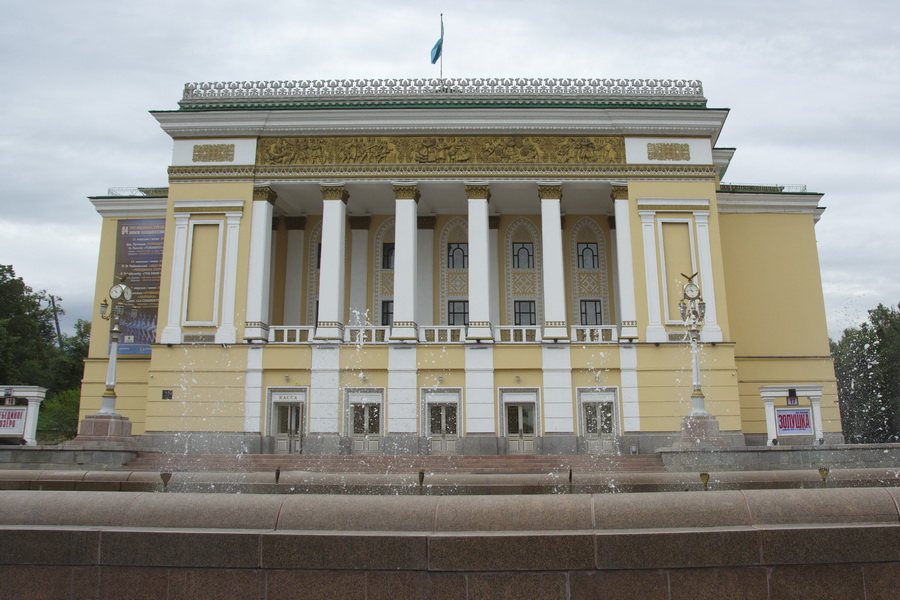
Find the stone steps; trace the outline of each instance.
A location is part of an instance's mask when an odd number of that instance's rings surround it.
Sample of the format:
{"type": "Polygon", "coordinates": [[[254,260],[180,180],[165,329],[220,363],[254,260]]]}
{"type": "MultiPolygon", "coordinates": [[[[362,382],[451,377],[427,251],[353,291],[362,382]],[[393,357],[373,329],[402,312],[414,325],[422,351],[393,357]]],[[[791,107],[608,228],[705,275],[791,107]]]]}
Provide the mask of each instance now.
{"type": "Polygon", "coordinates": [[[301,471],[335,473],[369,473],[373,474],[426,472],[433,473],[515,474],[541,474],[567,472],[569,468],[579,472],[665,472],[662,460],[658,455],[528,455],[442,456],[332,455],[322,456],[300,455],[185,455],[141,452],[136,459],[120,468],[135,471],[166,471],[249,472],[273,471],[277,468],[283,471],[301,471]]]}

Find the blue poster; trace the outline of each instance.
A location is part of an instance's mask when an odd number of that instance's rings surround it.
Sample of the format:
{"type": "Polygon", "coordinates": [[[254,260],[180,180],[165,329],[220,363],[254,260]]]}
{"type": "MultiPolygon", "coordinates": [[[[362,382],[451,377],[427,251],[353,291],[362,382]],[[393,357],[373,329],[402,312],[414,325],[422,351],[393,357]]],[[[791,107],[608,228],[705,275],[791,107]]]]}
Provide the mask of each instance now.
{"type": "Polygon", "coordinates": [[[156,335],[165,224],[165,218],[119,220],[118,225],[116,255],[116,281],[127,275],[125,282],[133,291],[131,301],[120,300],[123,311],[119,319],[120,336],[118,354],[150,354],[156,335]]]}

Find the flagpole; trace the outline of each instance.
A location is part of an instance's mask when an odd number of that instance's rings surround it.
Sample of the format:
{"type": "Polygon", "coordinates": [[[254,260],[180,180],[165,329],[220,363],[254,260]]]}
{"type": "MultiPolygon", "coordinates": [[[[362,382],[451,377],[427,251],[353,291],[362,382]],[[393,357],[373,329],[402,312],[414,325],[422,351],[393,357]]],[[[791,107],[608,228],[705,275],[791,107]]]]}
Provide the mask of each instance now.
{"type": "MultiPolygon", "coordinates": [[[[442,49],[440,59],[440,76],[441,84],[443,87],[443,41],[442,44],[442,49]]],[[[444,36],[443,21],[443,15],[441,12],[440,16],[441,26],[441,34],[442,41],[444,36]]]]}

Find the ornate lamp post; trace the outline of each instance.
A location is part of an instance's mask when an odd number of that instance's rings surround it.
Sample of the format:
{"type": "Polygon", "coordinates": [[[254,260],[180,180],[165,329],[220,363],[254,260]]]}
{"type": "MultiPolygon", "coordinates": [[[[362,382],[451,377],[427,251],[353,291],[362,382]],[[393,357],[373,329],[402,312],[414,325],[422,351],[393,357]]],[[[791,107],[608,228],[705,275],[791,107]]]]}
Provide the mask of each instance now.
{"type": "Polygon", "coordinates": [[[692,358],[692,380],[693,390],[691,395],[692,409],[690,415],[709,415],[705,408],[705,399],[701,387],[701,383],[699,359],[699,339],[705,316],[706,305],[701,296],[699,288],[692,280],[696,274],[688,278],[688,283],[684,286],[682,299],[679,304],[680,314],[689,334],[692,358]]]}
{"type": "Polygon", "coordinates": [[[133,292],[125,282],[127,275],[119,277],[119,283],[114,284],[109,291],[110,303],[105,298],[100,305],[101,318],[110,321],[111,341],[109,352],[109,359],[105,384],[105,390],[102,396],[100,410],[95,414],[86,416],[81,422],[80,433],[72,443],[86,447],[129,449],[133,447],[135,439],[131,437],[131,423],[127,418],[119,414],[116,409],[116,374],[118,346],[120,335],[119,320],[124,310],[123,304],[131,300],[133,292]]]}
{"type": "Polygon", "coordinates": [[[697,274],[689,276],[682,274],[688,281],[684,286],[682,299],[679,303],[680,314],[687,330],[691,346],[692,368],[692,388],[691,399],[692,407],[690,413],[683,418],[681,439],[675,443],[675,448],[717,447],[729,445],[721,435],[717,419],[706,410],[704,393],[702,392],[699,353],[700,332],[704,323],[706,305],[702,298],[699,287],[693,280],[697,274]]]}
{"type": "Polygon", "coordinates": [[[97,415],[119,415],[116,410],[116,395],[115,391],[118,348],[118,344],[120,336],[119,320],[124,310],[123,302],[131,301],[132,295],[132,289],[124,283],[128,275],[123,275],[120,279],[120,283],[113,285],[108,292],[112,302],[111,307],[105,298],[100,306],[101,318],[111,322],[111,343],[109,351],[110,356],[101,407],[97,415]]]}

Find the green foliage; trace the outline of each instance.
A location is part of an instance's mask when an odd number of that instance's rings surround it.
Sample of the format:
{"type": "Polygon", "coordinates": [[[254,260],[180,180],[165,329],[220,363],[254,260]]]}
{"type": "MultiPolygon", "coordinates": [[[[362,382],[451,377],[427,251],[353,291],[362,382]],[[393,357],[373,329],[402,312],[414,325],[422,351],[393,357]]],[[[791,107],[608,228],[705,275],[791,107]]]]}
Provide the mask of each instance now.
{"type": "Polygon", "coordinates": [[[846,329],[839,341],[831,343],[832,356],[834,360],[841,414],[845,437],[850,443],[900,442],[900,311],[892,307],[879,306],[869,311],[868,321],[857,328],[846,329]]]}
{"type": "MultiPolygon", "coordinates": [[[[41,405],[38,430],[48,430],[59,436],[73,437],[77,426],[78,407],[84,360],[87,356],[90,337],[90,322],[78,319],[74,335],[64,335],[57,341],[54,311],[46,291],[36,292],[16,276],[12,266],[0,264],[0,384],[41,386],[49,390],[48,397],[41,405]]],[[[57,313],[64,314],[63,310],[57,306],[57,313]]]]}
{"type": "Polygon", "coordinates": [[[39,413],[38,429],[42,443],[57,442],[73,438],[77,433],[80,398],[80,389],[71,389],[52,394],[43,402],[39,413]]]}

